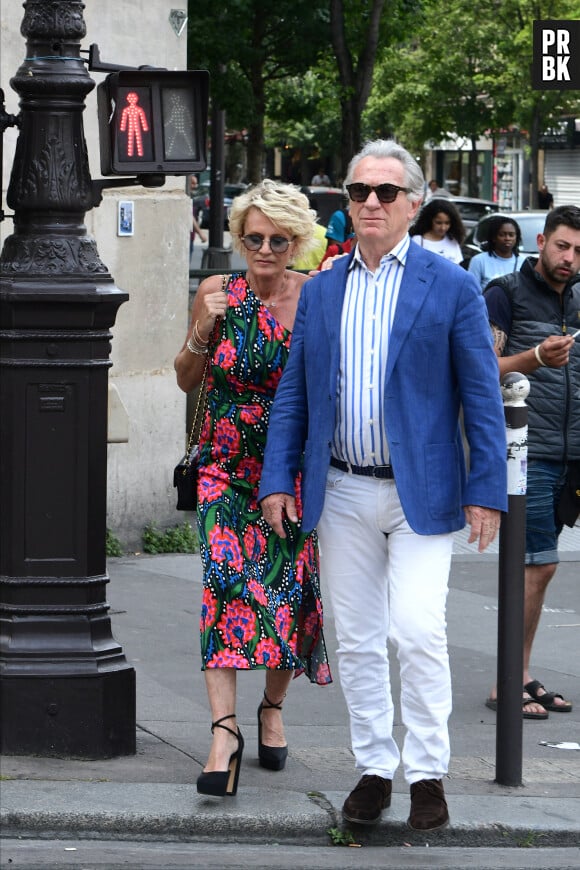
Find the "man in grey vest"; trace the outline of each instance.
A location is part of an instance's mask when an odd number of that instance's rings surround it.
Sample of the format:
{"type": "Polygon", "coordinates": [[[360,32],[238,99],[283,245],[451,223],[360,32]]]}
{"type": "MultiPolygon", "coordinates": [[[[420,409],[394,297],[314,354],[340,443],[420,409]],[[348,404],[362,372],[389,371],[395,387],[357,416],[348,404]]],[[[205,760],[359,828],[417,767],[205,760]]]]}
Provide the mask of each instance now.
{"type": "MultiPolygon", "coordinates": [[[[580,437],[580,263],[580,208],[570,205],[557,207],[548,213],[543,232],[537,236],[539,259],[528,258],[519,272],[493,279],[484,290],[496,352],[499,358],[500,376],[515,371],[526,375],[530,381],[529,408],[526,528],[523,683],[523,717],[530,719],[546,719],[550,712],[569,712],[573,705],[556,691],[548,691],[530,672],[530,656],[548,585],[556,571],[558,562],[558,538],[564,524],[573,525],[580,510],[580,437]]],[[[498,706],[495,688],[485,704],[493,710],[498,706]]]]}

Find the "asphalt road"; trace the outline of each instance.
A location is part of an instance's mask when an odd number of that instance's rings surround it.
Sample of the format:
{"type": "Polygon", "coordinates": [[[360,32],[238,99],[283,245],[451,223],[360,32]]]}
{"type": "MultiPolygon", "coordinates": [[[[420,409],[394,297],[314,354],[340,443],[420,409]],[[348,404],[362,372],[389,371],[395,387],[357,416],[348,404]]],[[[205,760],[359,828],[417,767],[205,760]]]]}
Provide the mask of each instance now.
{"type": "Polygon", "coordinates": [[[452,870],[543,870],[547,867],[555,867],[559,870],[576,870],[580,865],[580,848],[553,848],[547,849],[529,848],[523,843],[521,848],[478,848],[402,847],[326,848],[277,845],[273,843],[263,845],[157,842],[98,841],[0,840],[1,853],[0,867],[33,870],[124,870],[129,867],[144,870],[182,870],[186,868],[213,868],[217,870],[343,870],[374,870],[380,868],[402,870],[424,870],[428,867],[452,870]]]}

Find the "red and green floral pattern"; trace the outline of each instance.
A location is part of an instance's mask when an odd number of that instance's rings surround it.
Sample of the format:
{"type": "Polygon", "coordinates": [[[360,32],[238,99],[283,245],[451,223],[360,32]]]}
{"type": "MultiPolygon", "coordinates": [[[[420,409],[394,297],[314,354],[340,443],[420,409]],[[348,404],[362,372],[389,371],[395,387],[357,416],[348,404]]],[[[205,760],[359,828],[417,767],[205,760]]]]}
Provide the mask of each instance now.
{"type": "MultiPolygon", "coordinates": [[[[323,684],[331,682],[323,635],[316,533],[302,534],[297,524],[287,523],[287,539],[280,539],[262,518],[257,497],[271,404],[288,356],[291,335],[252,291],[243,275],[234,275],[227,289],[229,305],[212,341],[207,408],[202,429],[198,490],[198,515],[204,583],[200,628],[203,668],[286,669],[306,672],[312,682],[323,684]]],[[[298,516],[302,516],[298,480],[296,486],[298,516]]]]}

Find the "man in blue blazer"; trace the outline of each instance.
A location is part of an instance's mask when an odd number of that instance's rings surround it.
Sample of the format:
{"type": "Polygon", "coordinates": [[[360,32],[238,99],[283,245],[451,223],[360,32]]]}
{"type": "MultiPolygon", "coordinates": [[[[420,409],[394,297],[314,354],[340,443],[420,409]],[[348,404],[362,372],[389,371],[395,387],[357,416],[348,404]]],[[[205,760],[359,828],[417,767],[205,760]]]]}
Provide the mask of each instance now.
{"type": "Polygon", "coordinates": [[[391,139],[369,143],[351,162],[345,184],[358,243],[355,251],[304,285],[297,311],[289,359],[272,408],[259,497],[265,519],[283,537],[285,516],[296,521],[293,479],[302,469],[303,530],[319,529],[322,572],[328,587],[337,627],[339,675],[349,711],[353,752],[362,777],[343,805],[343,816],[350,822],[373,825],[390,804],[392,780],[401,758],[411,795],[410,826],[420,831],[445,827],[449,818],[442,781],[447,772],[450,752],[447,721],[451,710],[451,686],[446,634],[445,609],[454,532],[468,523],[481,552],[497,534],[501,511],[507,510],[506,439],[497,363],[483,299],[474,278],[459,267],[410,243],[408,227],[422,201],[424,178],[413,156],[391,139]],[[401,677],[401,713],[406,732],[401,754],[393,738],[393,702],[390,685],[387,638],[397,653],[401,677]],[[459,418],[462,407],[471,465],[467,474],[459,418]]]}

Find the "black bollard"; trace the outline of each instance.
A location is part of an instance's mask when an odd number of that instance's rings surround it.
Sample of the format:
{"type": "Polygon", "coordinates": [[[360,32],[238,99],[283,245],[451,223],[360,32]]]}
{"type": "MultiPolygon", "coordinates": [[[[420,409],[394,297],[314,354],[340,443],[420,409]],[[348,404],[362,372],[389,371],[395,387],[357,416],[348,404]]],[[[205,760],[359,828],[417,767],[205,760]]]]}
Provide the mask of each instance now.
{"type": "Polygon", "coordinates": [[[525,376],[515,372],[504,375],[501,382],[506,424],[508,480],[508,512],[501,519],[499,543],[498,630],[496,762],[496,782],[508,786],[522,786],[522,745],[523,727],[522,704],[523,680],[523,629],[525,558],[525,527],[527,464],[527,435],[528,411],[525,399],[529,392],[529,382],[525,376]]]}

